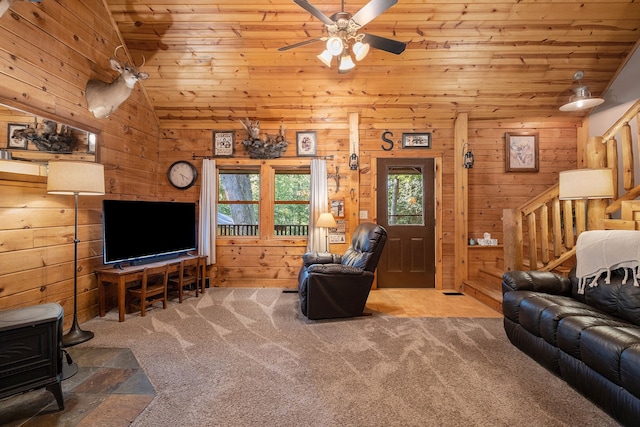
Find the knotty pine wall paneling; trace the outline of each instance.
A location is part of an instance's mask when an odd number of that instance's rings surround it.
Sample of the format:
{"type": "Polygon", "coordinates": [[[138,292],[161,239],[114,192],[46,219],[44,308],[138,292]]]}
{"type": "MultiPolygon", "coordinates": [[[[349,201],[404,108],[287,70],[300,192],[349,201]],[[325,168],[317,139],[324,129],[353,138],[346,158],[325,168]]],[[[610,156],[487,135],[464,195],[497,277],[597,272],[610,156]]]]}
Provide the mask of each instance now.
{"type": "MultiPolygon", "coordinates": [[[[347,244],[331,244],[330,252],[343,253],[348,247],[350,230],[357,226],[357,212],[351,207],[350,188],[358,188],[353,182],[348,165],[349,149],[349,139],[348,118],[345,114],[341,121],[330,125],[316,125],[305,123],[284,123],[286,130],[285,134],[289,144],[284,156],[279,159],[251,160],[242,143],[246,137],[246,133],[239,122],[217,122],[207,129],[163,129],[160,141],[159,176],[159,197],[166,200],[199,201],[201,179],[188,190],[177,190],[168,183],[165,172],[171,164],[178,160],[192,161],[201,177],[202,159],[193,159],[193,155],[200,156],[213,156],[213,130],[235,130],[235,155],[231,158],[217,158],[217,164],[245,166],[266,163],[279,164],[289,161],[309,165],[312,157],[296,157],[296,131],[313,130],[317,131],[318,145],[317,155],[321,157],[334,155],[332,159],[327,159],[327,175],[335,175],[337,165],[339,178],[338,184],[334,178],[328,178],[328,199],[341,198],[345,200],[345,219],[347,238],[347,244]]],[[[301,257],[306,250],[306,239],[275,239],[236,238],[219,238],[216,245],[216,264],[208,267],[207,272],[212,286],[237,287],[273,287],[296,288],[297,277],[301,264],[301,257]]],[[[277,134],[281,123],[276,120],[261,119],[261,133],[277,134]]],[[[262,218],[267,212],[261,212],[262,218]]]]}
{"type": "MultiPolygon", "coordinates": [[[[344,198],[346,209],[347,245],[331,245],[331,252],[343,252],[350,242],[350,233],[360,221],[358,211],[367,211],[369,221],[376,222],[375,199],[375,163],[379,157],[404,157],[425,156],[440,159],[441,168],[440,199],[436,200],[436,208],[440,211],[437,240],[441,247],[437,262],[442,274],[441,282],[435,285],[439,288],[453,290],[455,273],[454,220],[454,161],[462,161],[462,153],[454,153],[454,130],[452,121],[426,122],[418,116],[408,120],[404,117],[392,118],[383,123],[378,122],[363,109],[359,126],[360,144],[360,166],[356,176],[349,171],[348,112],[343,115],[344,122],[332,123],[331,127],[301,123],[287,124],[287,137],[291,143],[283,159],[295,158],[295,130],[318,130],[318,156],[334,155],[334,159],[327,161],[328,174],[335,174],[335,167],[339,166],[340,186],[336,191],[335,179],[328,178],[329,198],[344,198]],[[432,149],[402,149],[401,144],[402,132],[432,132],[432,149]],[[389,146],[381,140],[384,131],[393,132],[394,148],[389,151],[382,149],[389,146]],[[351,200],[350,188],[355,188],[356,196],[351,200]]],[[[539,121],[509,123],[490,121],[470,121],[469,140],[477,163],[469,172],[469,231],[474,237],[487,231],[502,243],[502,208],[518,206],[556,182],[558,171],[575,168],[577,120],[539,121]],[[506,131],[539,132],[540,168],[539,173],[504,173],[504,135],[506,131]]],[[[299,258],[306,248],[298,242],[259,242],[246,239],[221,239],[217,246],[217,263],[208,272],[214,286],[263,287],[294,287],[300,263],[299,258]]],[[[184,159],[191,160],[192,155],[212,156],[212,130],[236,129],[236,148],[234,159],[219,159],[226,164],[231,162],[241,165],[251,162],[241,142],[246,134],[238,122],[214,123],[211,129],[164,129],[160,143],[160,189],[161,199],[198,201],[200,188],[199,182],[187,191],[175,190],[166,180],[166,170],[173,161],[184,159]]],[[[279,125],[277,121],[261,120],[263,132],[275,133],[279,125]]],[[[198,159],[192,161],[200,172],[202,161],[198,159]]],[[[487,257],[495,259],[490,252],[486,251],[487,257]]]]}
{"type": "Polygon", "coordinates": [[[469,139],[475,158],[475,165],[469,172],[469,236],[475,239],[482,238],[485,232],[491,233],[492,238],[498,239],[499,244],[503,244],[502,215],[503,209],[516,208],[557,183],[559,172],[577,168],[577,131],[580,121],[559,121],[548,120],[540,121],[510,123],[506,122],[470,122],[469,139]],[[505,132],[537,132],[539,136],[539,172],[505,172],[505,132]]]}
{"type": "MultiPolygon", "coordinates": [[[[103,198],[138,199],[156,199],[158,191],[158,145],[159,127],[156,118],[139,84],[130,96],[109,118],[97,120],[86,108],[84,89],[87,81],[93,77],[109,82],[117,76],[107,63],[120,41],[111,24],[111,19],[101,0],[46,0],[40,3],[16,2],[0,19],[0,49],[2,60],[0,70],[0,102],[59,122],[94,131],[98,134],[97,160],[105,165],[106,195],[102,197],[83,196],[79,198],[78,313],[81,322],[98,315],[97,284],[93,270],[102,267],[102,249],[101,202],[103,198]]],[[[29,181],[14,178],[0,180],[0,309],[19,307],[49,302],[58,302],[64,307],[66,328],[70,325],[73,308],[74,196],[50,195],[46,193],[46,183],[29,181]]]]}

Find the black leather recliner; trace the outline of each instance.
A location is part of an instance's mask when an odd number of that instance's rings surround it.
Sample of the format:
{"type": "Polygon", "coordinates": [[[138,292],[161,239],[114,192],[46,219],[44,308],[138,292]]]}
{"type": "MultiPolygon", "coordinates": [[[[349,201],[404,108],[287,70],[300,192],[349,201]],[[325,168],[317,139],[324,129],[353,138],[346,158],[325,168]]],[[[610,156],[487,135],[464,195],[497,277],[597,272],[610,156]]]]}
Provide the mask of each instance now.
{"type": "Polygon", "coordinates": [[[350,317],[362,315],[373,281],[375,271],[387,238],[386,230],[381,226],[371,223],[362,223],[356,227],[353,234],[351,245],[343,255],[324,253],[308,252],[303,257],[303,266],[298,275],[299,283],[298,288],[301,304],[301,312],[311,320],[350,317]]]}

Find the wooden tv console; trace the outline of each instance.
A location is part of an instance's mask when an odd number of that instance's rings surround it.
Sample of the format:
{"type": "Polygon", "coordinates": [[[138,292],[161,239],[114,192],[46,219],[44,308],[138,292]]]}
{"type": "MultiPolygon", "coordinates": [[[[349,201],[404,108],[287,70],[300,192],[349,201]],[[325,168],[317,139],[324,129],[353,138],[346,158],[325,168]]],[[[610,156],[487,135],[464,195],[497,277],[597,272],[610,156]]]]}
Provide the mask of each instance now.
{"type": "Polygon", "coordinates": [[[185,259],[189,259],[194,257],[198,258],[199,279],[201,287],[201,293],[205,292],[206,257],[197,255],[195,256],[183,256],[166,260],[151,263],[125,266],[126,267],[112,267],[100,269],[95,271],[97,277],[99,296],[99,312],[101,317],[105,317],[105,286],[109,284],[113,284],[117,285],[119,320],[122,323],[125,319],[125,296],[127,286],[132,283],[141,280],[144,269],[150,267],[168,265],[169,273],[177,272],[181,261],[185,259]]]}

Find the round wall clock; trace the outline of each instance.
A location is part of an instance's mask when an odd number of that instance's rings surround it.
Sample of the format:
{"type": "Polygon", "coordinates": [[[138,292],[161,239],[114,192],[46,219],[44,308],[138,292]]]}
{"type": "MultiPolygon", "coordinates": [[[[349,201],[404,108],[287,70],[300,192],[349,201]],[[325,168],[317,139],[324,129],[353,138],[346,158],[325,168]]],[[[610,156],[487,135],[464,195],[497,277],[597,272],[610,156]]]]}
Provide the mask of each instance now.
{"type": "Polygon", "coordinates": [[[176,188],[183,190],[190,188],[195,182],[197,178],[197,171],[193,164],[187,161],[176,161],[168,168],[168,180],[176,188]]]}

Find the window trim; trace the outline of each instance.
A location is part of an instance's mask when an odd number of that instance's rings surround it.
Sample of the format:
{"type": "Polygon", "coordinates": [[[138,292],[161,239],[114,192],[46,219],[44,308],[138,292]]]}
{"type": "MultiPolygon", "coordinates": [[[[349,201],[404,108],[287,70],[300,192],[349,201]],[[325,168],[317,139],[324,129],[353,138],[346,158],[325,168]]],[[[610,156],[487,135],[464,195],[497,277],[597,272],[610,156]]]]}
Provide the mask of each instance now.
{"type": "MultiPolygon", "coordinates": [[[[258,171],[260,178],[260,197],[258,201],[258,236],[224,236],[216,235],[216,240],[223,241],[241,240],[247,243],[258,243],[268,241],[280,241],[287,240],[306,244],[308,236],[275,236],[274,231],[274,208],[276,204],[275,200],[275,176],[277,171],[297,172],[310,174],[310,161],[295,159],[270,159],[268,164],[265,160],[258,160],[216,159],[216,171],[218,182],[220,178],[220,171],[229,170],[235,170],[258,171]]],[[[309,201],[295,201],[301,204],[309,204],[309,201]]],[[[218,203],[218,187],[216,187],[216,203],[218,203]]],[[[253,200],[245,202],[254,204],[253,200]]],[[[292,204],[290,200],[286,204],[292,204]]]]}

